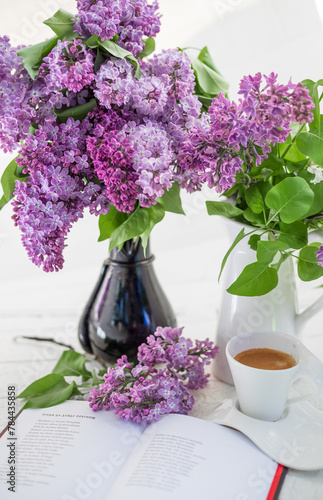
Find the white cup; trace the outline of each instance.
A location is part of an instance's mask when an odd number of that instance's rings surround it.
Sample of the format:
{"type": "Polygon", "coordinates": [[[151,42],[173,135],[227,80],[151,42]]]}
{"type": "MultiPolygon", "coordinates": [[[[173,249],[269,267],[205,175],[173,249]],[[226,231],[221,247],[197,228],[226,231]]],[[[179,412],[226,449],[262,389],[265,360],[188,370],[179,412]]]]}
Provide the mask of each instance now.
{"type": "Polygon", "coordinates": [[[271,421],[275,421],[280,418],[288,404],[304,398],[287,399],[293,381],[300,367],[300,363],[302,344],[293,337],[285,334],[271,331],[272,332],[253,332],[241,334],[236,336],[229,341],[226,347],[226,354],[232,375],[241,411],[245,414],[251,417],[262,420],[271,421]],[[265,348],[277,350],[284,352],[293,356],[296,362],[295,366],[285,369],[275,370],[254,368],[243,364],[234,359],[236,355],[243,351],[256,348],[265,348]]]}

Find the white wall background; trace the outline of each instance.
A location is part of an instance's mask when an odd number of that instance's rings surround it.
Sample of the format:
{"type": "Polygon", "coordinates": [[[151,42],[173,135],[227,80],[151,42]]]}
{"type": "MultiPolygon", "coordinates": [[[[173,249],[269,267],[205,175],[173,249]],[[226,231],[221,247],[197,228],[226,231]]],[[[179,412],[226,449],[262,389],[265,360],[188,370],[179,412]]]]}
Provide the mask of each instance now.
{"type": "MultiPolygon", "coordinates": [[[[281,81],[286,82],[291,76],[294,82],[307,78],[323,78],[323,33],[322,24],[323,0],[222,0],[159,0],[160,10],[163,14],[162,29],[157,38],[157,50],[178,46],[208,47],[218,68],[229,81],[231,86],[231,96],[235,96],[240,78],[245,74],[277,72],[281,81]]],[[[29,329],[34,329],[34,322],[28,328],[28,318],[40,314],[77,316],[87,298],[96,278],[103,260],[107,255],[107,243],[97,243],[98,232],[96,219],[88,216],[78,222],[70,233],[69,244],[65,254],[66,261],[64,269],[58,273],[47,275],[37,268],[29,261],[21,244],[18,230],[11,224],[11,207],[5,207],[0,215],[0,331],[15,331],[14,315],[29,329]]],[[[153,250],[156,255],[156,270],[182,324],[191,332],[200,326],[202,336],[213,335],[215,312],[219,305],[220,288],[217,282],[217,274],[228,240],[220,221],[206,215],[204,201],[214,195],[210,193],[200,193],[193,196],[183,196],[188,217],[168,215],[154,231],[152,239],[153,250]],[[202,320],[195,312],[200,310],[204,312],[202,320]],[[203,330],[204,319],[207,332],[203,330]]],[[[14,44],[34,44],[51,35],[50,29],[40,23],[59,8],[74,11],[75,0],[1,0],[0,33],[9,35],[14,44]]],[[[0,174],[12,156],[0,154],[0,174]]]]}

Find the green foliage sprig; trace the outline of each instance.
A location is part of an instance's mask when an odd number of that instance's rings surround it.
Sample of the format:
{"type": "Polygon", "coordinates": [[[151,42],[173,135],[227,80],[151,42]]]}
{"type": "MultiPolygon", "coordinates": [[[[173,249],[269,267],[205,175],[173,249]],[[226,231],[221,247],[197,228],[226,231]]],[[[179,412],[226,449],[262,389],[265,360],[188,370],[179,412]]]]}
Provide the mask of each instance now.
{"type": "Polygon", "coordinates": [[[318,242],[308,243],[308,233],[323,229],[323,182],[314,183],[315,175],[307,168],[313,165],[323,169],[323,116],[320,112],[320,103],[323,93],[319,95],[318,90],[323,84],[323,79],[316,82],[307,79],[302,83],[309,89],[315,108],[313,112],[314,118],[310,124],[294,126],[285,143],[276,145],[265,160],[258,166],[247,172],[238,173],[233,187],[223,195],[230,201],[206,201],[208,215],[220,215],[226,218],[244,224],[225,256],[221,267],[220,276],[230,253],[242,239],[248,237],[249,246],[255,253],[255,262],[246,266],[235,282],[231,284],[227,291],[236,295],[255,296],[265,294],[277,286],[279,268],[286,258],[291,256],[297,259],[297,270],[299,278],[304,281],[310,281],[323,277],[323,268],[317,264],[316,252],[322,243],[318,242]]]}
{"type": "Polygon", "coordinates": [[[106,371],[106,369],[89,371],[86,367],[86,363],[90,360],[86,356],[73,350],[65,350],[62,354],[51,373],[37,380],[31,384],[22,392],[17,397],[26,400],[22,409],[31,408],[44,408],[57,405],[75,396],[85,396],[91,388],[95,387],[104,382],[103,375],[106,371]],[[65,378],[75,378],[71,382],[65,378]]]}

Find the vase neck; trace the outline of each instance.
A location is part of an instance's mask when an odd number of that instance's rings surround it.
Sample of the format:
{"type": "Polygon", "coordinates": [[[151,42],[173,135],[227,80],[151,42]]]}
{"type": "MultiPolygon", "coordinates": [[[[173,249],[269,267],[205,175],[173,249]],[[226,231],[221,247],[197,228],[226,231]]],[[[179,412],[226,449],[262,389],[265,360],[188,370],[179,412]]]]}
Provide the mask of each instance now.
{"type": "Polygon", "coordinates": [[[110,252],[108,260],[114,262],[129,264],[146,261],[152,259],[149,240],[145,251],[143,247],[141,238],[137,238],[137,240],[129,240],[125,242],[121,250],[115,248],[110,252]]]}

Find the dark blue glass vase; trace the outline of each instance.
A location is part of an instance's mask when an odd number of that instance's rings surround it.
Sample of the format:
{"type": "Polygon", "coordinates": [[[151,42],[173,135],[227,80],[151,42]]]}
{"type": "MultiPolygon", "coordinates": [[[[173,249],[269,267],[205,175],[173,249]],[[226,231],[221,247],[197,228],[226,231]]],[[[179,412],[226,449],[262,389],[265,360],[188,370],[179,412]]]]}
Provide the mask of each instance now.
{"type": "Polygon", "coordinates": [[[79,325],[79,340],[85,351],[96,355],[102,363],[106,365],[114,362],[125,353],[130,361],[136,361],[137,348],[141,343],[145,342],[148,335],[153,334],[157,326],[176,326],[176,320],[172,309],[157,279],[153,266],[154,257],[151,253],[149,243],[144,255],[140,237],[136,241],[130,240],[125,243],[121,251],[115,249],[111,251],[109,257],[104,263],[98,280],[81,318],[79,325]]]}

